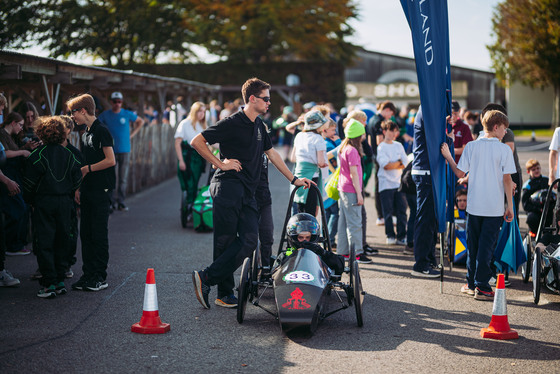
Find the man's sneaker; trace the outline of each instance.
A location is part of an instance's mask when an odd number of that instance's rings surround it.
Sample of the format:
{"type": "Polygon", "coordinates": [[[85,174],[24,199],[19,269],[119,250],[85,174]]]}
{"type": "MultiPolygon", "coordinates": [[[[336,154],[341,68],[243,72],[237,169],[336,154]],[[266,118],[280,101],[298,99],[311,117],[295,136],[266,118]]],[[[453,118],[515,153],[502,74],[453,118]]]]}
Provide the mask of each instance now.
{"type": "Polygon", "coordinates": [[[20,284],[20,283],[19,279],[13,277],[11,273],[5,269],[0,272],[0,286],[3,287],[10,287],[15,286],[20,284]]]}
{"type": "Polygon", "coordinates": [[[56,286],[55,291],[57,295],[63,295],[67,293],[67,290],[65,286],[64,282],[59,282],[56,286]]]}
{"type": "Polygon", "coordinates": [[[65,273],[65,277],[68,279],[72,278],[74,274],[71,268],[69,267],[65,273]]]}
{"type": "Polygon", "coordinates": [[[18,251],[17,251],[9,252],[11,251],[6,251],[6,255],[11,256],[17,256],[28,255],[32,252],[30,251],[32,250],[25,248],[22,249],[18,251]]]}
{"type": "Polygon", "coordinates": [[[475,290],[469,288],[468,285],[469,284],[466,284],[462,286],[460,292],[468,295],[473,296],[475,295],[475,290]]]}
{"type": "Polygon", "coordinates": [[[84,288],[86,284],[88,281],[88,279],[83,275],[78,281],[72,284],[71,288],[74,290],[84,290],[84,288]]]}
{"type": "Polygon", "coordinates": [[[216,299],[215,302],[216,305],[227,308],[237,308],[238,304],[238,300],[233,294],[231,295],[216,299]]]}
{"type": "Polygon", "coordinates": [[[474,295],[474,299],[478,300],[489,301],[493,301],[495,293],[492,291],[484,291],[477,287],[476,287],[474,295]]]}
{"type": "Polygon", "coordinates": [[[129,211],[129,209],[125,204],[121,203],[119,203],[118,206],[118,210],[121,211],[129,211]]]}
{"type": "Polygon", "coordinates": [[[56,296],[56,289],[55,285],[50,285],[49,287],[43,288],[42,288],[38,291],[37,296],[41,298],[55,298],[56,296]]]}
{"type": "Polygon", "coordinates": [[[370,246],[367,244],[366,243],[363,247],[363,251],[368,255],[375,255],[379,253],[379,250],[370,246]]]}
{"type": "Polygon", "coordinates": [[[396,245],[397,243],[397,239],[395,238],[386,238],[386,244],[389,245],[396,245]]]}
{"type": "Polygon", "coordinates": [[[436,278],[440,277],[440,271],[437,271],[431,268],[430,269],[423,271],[419,271],[413,270],[411,273],[411,275],[418,277],[432,278],[436,278]]]}
{"type": "Polygon", "coordinates": [[[406,245],[407,243],[406,239],[397,239],[396,244],[397,245],[406,245]]]}
{"type": "Polygon", "coordinates": [[[363,253],[362,253],[356,256],[356,262],[363,264],[368,264],[374,262],[369,258],[363,253]]]}
{"type": "Polygon", "coordinates": [[[36,272],[31,275],[31,279],[34,280],[38,280],[42,278],[42,275],[39,269],[37,269],[36,272]]]}
{"type": "Polygon", "coordinates": [[[383,218],[377,218],[376,221],[376,225],[379,226],[384,226],[385,223],[383,218]]]}
{"type": "Polygon", "coordinates": [[[414,248],[412,246],[408,246],[407,244],[403,250],[403,254],[408,255],[414,255],[414,248]]]}
{"type": "Polygon", "coordinates": [[[195,293],[198,300],[205,309],[210,309],[210,305],[208,299],[211,287],[205,283],[204,283],[200,275],[201,272],[193,271],[192,276],[193,284],[195,289],[195,293]]]}
{"type": "Polygon", "coordinates": [[[108,288],[108,283],[105,281],[89,280],[84,284],[83,289],[89,291],[99,291],[108,288]]]}

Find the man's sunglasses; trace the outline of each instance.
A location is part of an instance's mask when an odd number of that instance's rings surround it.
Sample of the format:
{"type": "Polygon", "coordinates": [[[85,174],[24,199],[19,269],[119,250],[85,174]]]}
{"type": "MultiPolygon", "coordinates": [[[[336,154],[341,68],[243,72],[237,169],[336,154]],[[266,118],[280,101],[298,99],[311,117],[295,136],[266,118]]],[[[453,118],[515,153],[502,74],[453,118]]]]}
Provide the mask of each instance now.
{"type": "Polygon", "coordinates": [[[255,95],[255,97],[262,100],[267,103],[270,102],[270,98],[269,96],[261,97],[255,95]]]}
{"type": "Polygon", "coordinates": [[[122,101],[120,100],[112,100],[113,103],[118,104],[122,103],[122,101]]]}
{"type": "Polygon", "coordinates": [[[68,115],[72,115],[72,114],[81,110],[83,108],[77,108],[70,110],[68,113],[68,115]]]}

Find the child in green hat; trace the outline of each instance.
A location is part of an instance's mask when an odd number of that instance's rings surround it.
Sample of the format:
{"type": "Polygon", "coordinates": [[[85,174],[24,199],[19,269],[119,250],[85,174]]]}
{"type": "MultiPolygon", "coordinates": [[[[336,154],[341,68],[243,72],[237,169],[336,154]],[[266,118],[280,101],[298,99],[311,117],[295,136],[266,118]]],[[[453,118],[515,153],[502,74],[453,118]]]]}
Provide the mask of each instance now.
{"type": "Polygon", "coordinates": [[[372,261],[363,253],[362,232],[362,206],[364,202],[362,193],[363,185],[363,172],[361,164],[361,159],[363,152],[361,143],[365,136],[365,130],[364,125],[354,119],[348,119],[345,124],[345,138],[341,145],[338,153],[340,172],[338,187],[340,195],[339,205],[340,209],[339,215],[338,230],[339,241],[337,251],[338,254],[348,257],[352,245],[355,247],[357,256],[356,259],[359,263],[371,263],[372,261]]]}

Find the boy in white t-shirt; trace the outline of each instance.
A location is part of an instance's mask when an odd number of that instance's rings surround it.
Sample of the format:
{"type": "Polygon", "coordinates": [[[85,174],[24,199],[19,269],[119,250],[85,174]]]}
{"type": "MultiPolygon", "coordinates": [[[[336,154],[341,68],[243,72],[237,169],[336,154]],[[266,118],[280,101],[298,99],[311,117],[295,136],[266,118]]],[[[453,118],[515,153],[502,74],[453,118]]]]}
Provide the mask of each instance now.
{"type": "Polygon", "coordinates": [[[442,144],[441,152],[459,179],[469,172],[469,185],[467,197],[467,283],[461,288],[461,292],[473,296],[478,300],[494,300],[494,293],[488,282],[492,276],[491,264],[493,253],[504,218],[508,222],[513,221],[513,210],[512,195],[514,186],[511,176],[516,170],[511,149],[501,141],[509,125],[509,121],[506,115],[496,110],[487,112],[482,120],[482,124],[486,132],[486,136],[466,145],[458,165],[455,162],[449,151],[447,144],[442,144]],[[504,192],[507,199],[507,206],[504,210],[504,192]]]}
{"type": "Polygon", "coordinates": [[[399,126],[394,122],[390,120],[384,120],[381,125],[383,132],[384,138],[383,142],[379,144],[377,151],[377,161],[379,165],[378,177],[379,183],[379,191],[385,225],[386,243],[392,245],[396,244],[401,245],[406,245],[406,201],[404,195],[398,191],[401,181],[402,169],[404,169],[408,163],[408,158],[404,149],[401,143],[394,141],[399,134],[399,126]],[[396,235],[391,221],[394,214],[397,218],[397,231],[396,235]]]}

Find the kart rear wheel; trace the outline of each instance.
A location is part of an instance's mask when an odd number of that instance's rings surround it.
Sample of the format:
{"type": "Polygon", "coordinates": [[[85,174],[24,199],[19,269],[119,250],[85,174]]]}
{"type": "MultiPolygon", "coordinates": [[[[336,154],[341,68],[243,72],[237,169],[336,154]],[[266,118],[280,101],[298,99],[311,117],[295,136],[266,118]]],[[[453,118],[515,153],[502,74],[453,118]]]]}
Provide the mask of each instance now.
{"type": "Polygon", "coordinates": [[[531,237],[529,233],[527,233],[523,241],[523,247],[526,255],[527,261],[521,265],[521,271],[522,275],[523,283],[528,283],[530,275],[531,275],[532,261],[533,252],[532,247],[532,242],[531,237]]]}
{"type": "Polygon", "coordinates": [[[238,297],[237,316],[237,320],[239,324],[243,323],[245,312],[246,307],[250,291],[251,275],[251,259],[247,257],[243,262],[242,267],[238,289],[238,297]]]}
{"type": "Polygon", "coordinates": [[[456,231],[455,224],[451,221],[448,225],[449,231],[447,241],[448,248],[447,249],[447,256],[449,264],[449,270],[452,271],[453,269],[455,254],[456,236],[455,229],[456,231]]]}
{"type": "Polygon", "coordinates": [[[542,268],[542,257],[541,253],[540,248],[536,247],[535,249],[532,267],[533,291],[534,304],[538,304],[540,299],[541,286],[542,268]]]}
{"type": "Polygon", "coordinates": [[[354,304],[356,312],[357,323],[358,327],[363,327],[363,318],[362,307],[364,295],[360,276],[359,271],[358,263],[354,261],[353,266],[352,276],[353,292],[354,304]]]}
{"type": "Polygon", "coordinates": [[[352,286],[353,276],[353,264],[356,263],[356,254],[354,245],[352,245],[350,249],[348,263],[349,272],[350,282],[350,286],[352,286]]]}
{"type": "Polygon", "coordinates": [[[188,208],[186,198],[186,193],[183,193],[181,204],[180,212],[181,224],[183,228],[187,228],[188,220],[188,208]]]}

